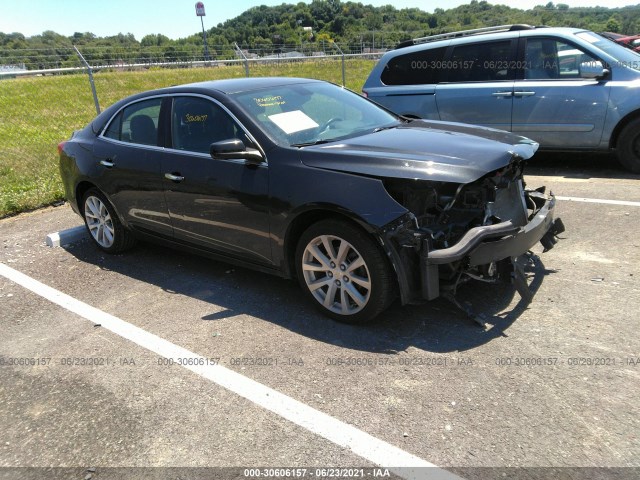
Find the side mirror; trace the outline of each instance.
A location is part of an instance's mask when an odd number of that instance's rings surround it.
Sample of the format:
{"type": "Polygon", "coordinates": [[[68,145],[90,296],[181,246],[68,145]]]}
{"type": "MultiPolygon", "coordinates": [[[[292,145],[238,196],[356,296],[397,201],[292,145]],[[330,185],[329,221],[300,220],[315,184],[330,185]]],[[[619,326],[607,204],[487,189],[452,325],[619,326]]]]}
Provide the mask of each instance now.
{"type": "Polygon", "coordinates": [[[584,62],[580,64],[580,77],[586,79],[596,79],[601,78],[608,74],[609,72],[602,64],[600,61],[590,61],[588,62],[584,62]]]}
{"type": "Polygon", "coordinates": [[[243,159],[251,163],[262,163],[264,159],[260,151],[252,148],[247,148],[241,140],[234,138],[230,139],[224,140],[210,144],[210,154],[213,159],[243,159]]]}

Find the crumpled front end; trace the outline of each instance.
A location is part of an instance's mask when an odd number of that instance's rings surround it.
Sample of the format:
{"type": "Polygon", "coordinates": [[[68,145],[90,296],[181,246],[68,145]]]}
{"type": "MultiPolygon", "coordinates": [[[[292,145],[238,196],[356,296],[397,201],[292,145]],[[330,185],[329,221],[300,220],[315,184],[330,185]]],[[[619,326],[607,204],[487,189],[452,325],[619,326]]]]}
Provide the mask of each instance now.
{"type": "Polygon", "coordinates": [[[558,234],[565,230],[560,219],[554,219],[555,197],[551,194],[545,194],[544,187],[534,191],[526,188],[522,173],[524,161],[515,153],[508,166],[492,172],[469,184],[458,184],[417,180],[395,179],[385,181],[385,188],[394,199],[408,209],[410,213],[384,227],[380,233],[381,237],[398,275],[402,303],[416,303],[437,298],[444,291],[453,291],[461,281],[473,279],[494,283],[501,280],[514,281],[520,294],[527,297],[526,284],[517,264],[517,258],[525,254],[538,242],[542,242],[545,251],[553,248],[558,234]]]}

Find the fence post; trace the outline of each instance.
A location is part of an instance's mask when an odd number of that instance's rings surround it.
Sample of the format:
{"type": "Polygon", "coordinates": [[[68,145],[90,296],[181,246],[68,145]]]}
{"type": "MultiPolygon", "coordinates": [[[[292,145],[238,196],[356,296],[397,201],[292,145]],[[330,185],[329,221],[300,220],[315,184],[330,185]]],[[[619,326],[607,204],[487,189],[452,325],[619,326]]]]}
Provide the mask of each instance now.
{"type": "Polygon", "coordinates": [[[245,70],[246,77],[248,77],[250,76],[248,59],[244,54],[242,50],[239,47],[236,41],[234,44],[237,50],[240,54],[244,60],[245,70]]]}
{"type": "Polygon", "coordinates": [[[344,87],[346,86],[345,65],[345,54],[335,42],[332,42],[333,46],[337,49],[341,56],[342,70],[342,86],[344,87]]]}
{"type": "Polygon", "coordinates": [[[92,70],[90,66],[78,49],[74,44],[74,48],[80,58],[82,62],[86,67],[88,72],[90,84],[92,91],[94,101],[97,114],[99,115],[101,112],[94,82],[92,72],[92,70]]]}

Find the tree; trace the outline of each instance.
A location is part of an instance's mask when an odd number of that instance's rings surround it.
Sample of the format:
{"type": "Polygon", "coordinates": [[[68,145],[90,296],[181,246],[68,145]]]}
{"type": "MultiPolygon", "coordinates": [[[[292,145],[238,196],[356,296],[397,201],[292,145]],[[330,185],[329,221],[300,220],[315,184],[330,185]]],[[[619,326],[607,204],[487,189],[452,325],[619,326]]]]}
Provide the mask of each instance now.
{"type": "Polygon", "coordinates": [[[621,28],[620,22],[614,17],[612,15],[607,22],[606,26],[606,30],[610,32],[616,33],[620,32],[621,28]]]}
{"type": "Polygon", "coordinates": [[[149,34],[142,38],[140,43],[142,47],[161,46],[171,43],[171,39],[165,35],[159,34],[149,34]]]}

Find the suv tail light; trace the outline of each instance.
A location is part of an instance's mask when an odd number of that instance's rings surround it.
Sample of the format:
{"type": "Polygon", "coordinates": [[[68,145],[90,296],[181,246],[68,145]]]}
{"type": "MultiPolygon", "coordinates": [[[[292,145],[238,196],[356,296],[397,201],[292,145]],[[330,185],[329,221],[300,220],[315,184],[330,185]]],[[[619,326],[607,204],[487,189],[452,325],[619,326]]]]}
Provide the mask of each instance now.
{"type": "Polygon", "coordinates": [[[62,141],[64,142],[60,142],[57,147],[58,151],[58,154],[61,155],[64,147],[66,143],[66,141],[62,141]]]}

